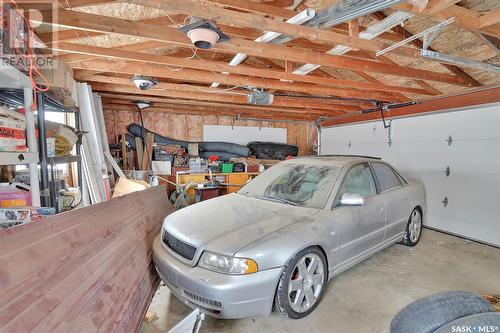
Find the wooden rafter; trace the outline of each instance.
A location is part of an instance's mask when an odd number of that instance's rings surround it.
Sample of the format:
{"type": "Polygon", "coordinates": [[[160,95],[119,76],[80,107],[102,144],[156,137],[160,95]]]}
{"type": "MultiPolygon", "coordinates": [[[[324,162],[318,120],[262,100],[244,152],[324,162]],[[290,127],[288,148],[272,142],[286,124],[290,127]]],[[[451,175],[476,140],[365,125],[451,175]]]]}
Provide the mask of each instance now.
{"type": "MultiPolygon", "coordinates": [[[[404,117],[438,111],[445,112],[450,109],[463,108],[469,106],[479,105],[489,103],[496,103],[500,102],[500,86],[486,87],[476,88],[475,90],[449,96],[443,96],[425,101],[421,103],[404,107],[388,110],[384,112],[384,118],[399,117],[404,117]]],[[[351,115],[334,119],[329,119],[322,122],[322,126],[332,126],[350,123],[376,120],[381,118],[380,112],[362,113],[361,114],[351,115]]]]}
{"type": "MultiPolygon", "coordinates": [[[[159,85],[148,91],[160,94],[165,97],[180,98],[199,100],[240,104],[247,105],[247,97],[241,92],[226,91],[223,89],[217,89],[197,86],[176,84],[160,82],[159,85]]],[[[313,100],[309,100],[298,98],[289,98],[275,95],[272,106],[275,107],[284,107],[292,109],[298,108],[307,112],[311,109],[340,112],[357,111],[359,107],[320,102],[313,100]]],[[[93,75],[77,74],[76,79],[83,81],[89,82],[113,84],[128,86],[132,86],[129,79],[117,77],[98,75],[93,75]]],[[[135,93],[140,93],[144,91],[135,89],[135,93]]]]}
{"type": "MultiPolygon", "coordinates": [[[[352,88],[363,90],[355,93],[367,98],[373,98],[369,96],[375,96],[375,92],[364,92],[365,90],[372,91],[384,91],[403,92],[426,95],[429,94],[427,90],[360,82],[345,80],[327,79],[329,78],[316,79],[306,76],[293,74],[289,71],[279,71],[263,69],[259,69],[245,66],[230,66],[227,64],[215,61],[194,59],[185,59],[176,57],[138,52],[134,52],[131,47],[126,47],[106,48],[67,43],[58,43],[55,50],[88,55],[149,63],[183,67],[195,69],[222,72],[280,80],[284,80],[316,84],[334,88],[338,90],[331,90],[331,94],[336,94],[339,96],[346,97],[352,95],[352,88]]],[[[139,48],[134,45],[133,49],[139,48]]]]}
{"type": "MultiPolygon", "coordinates": [[[[478,12],[456,5],[446,6],[443,8],[439,7],[440,11],[425,11],[427,10],[420,11],[419,8],[408,3],[403,3],[393,8],[413,13],[416,15],[423,15],[431,17],[436,20],[443,21],[453,17],[455,18],[455,24],[469,30],[482,32],[490,35],[497,36],[500,30],[498,26],[490,26],[481,28],[480,18],[481,16],[478,12]]],[[[446,5],[451,2],[443,1],[446,5]]],[[[441,1],[443,0],[436,0],[441,1]]]]}
{"type": "MultiPolygon", "coordinates": [[[[259,56],[265,55],[269,58],[294,61],[301,63],[314,63],[328,67],[334,67],[352,70],[358,70],[434,81],[458,85],[468,86],[469,84],[453,75],[445,74],[376,62],[340,56],[328,55],[304,49],[297,49],[291,52],[289,47],[278,45],[257,43],[255,42],[234,38],[227,42],[216,44],[212,51],[242,52],[250,55],[259,56]]],[[[60,11],[57,24],[64,27],[109,33],[114,33],[166,42],[181,45],[191,45],[189,39],[175,28],[160,26],[116,18],[78,12],[60,11]]]]}
{"type": "MultiPolygon", "coordinates": [[[[482,84],[476,80],[460,68],[458,66],[442,63],[441,65],[465,81],[469,82],[470,86],[479,86],[482,84]]],[[[405,38],[408,38],[413,36],[411,33],[401,26],[396,26],[392,28],[392,30],[405,38]]],[[[422,49],[423,47],[423,43],[420,39],[416,39],[410,42],[410,43],[417,47],[417,48],[422,49]]],[[[376,12],[372,14],[376,19],[381,20],[385,19],[387,17],[384,13],[380,12],[376,12]]],[[[437,51],[429,46],[427,49],[433,51],[437,51]]]]}
{"type": "MultiPolygon", "coordinates": [[[[237,113],[242,111],[260,113],[267,112],[282,113],[287,113],[287,109],[270,106],[237,105],[229,103],[211,102],[181,99],[177,98],[170,98],[162,96],[142,95],[138,95],[127,93],[122,94],[114,92],[111,93],[107,92],[100,92],[101,96],[110,100],[114,103],[130,104],[134,101],[141,100],[146,100],[155,104],[157,103],[178,105],[191,106],[207,106],[217,108],[228,109],[234,111],[237,113]]],[[[322,111],[310,112],[312,113],[306,112],[301,113],[304,115],[310,114],[316,116],[327,113],[322,111]]],[[[342,114],[345,112],[339,111],[331,111],[327,114],[342,114]]],[[[354,112],[359,111],[359,107],[357,109],[349,112],[354,112]]],[[[293,112],[294,116],[299,113],[293,112]]]]}
{"type": "Polygon", "coordinates": [[[487,13],[480,16],[479,19],[479,28],[482,29],[495,25],[500,23],[500,8],[499,8],[492,10],[487,13]]]}
{"type": "MultiPolygon", "coordinates": [[[[290,114],[283,112],[267,112],[263,113],[261,112],[239,111],[232,109],[226,109],[217,107],[215,108],[203,106],[202,107],[188,106],[170,105],[165,105],[153,106],[143,111],[145,112],[185,114],[200,115],[232,116],[239,119],[244,118],[271,119],[277,121],[282,120],[287,121],[289,120],[310,122],[318,120],[315,115],[307,115],[309,114],[299,115],[290,114]]],[[[113,103],[109,104],[104,102],[103,107],[105,112],[137,111],[137,107],[113,103]]]]}
{"type": "MultiPolygon", "coordinates": [[[[262,30],[273,31],[299,38],[303,38],[327,45],[333,46],[339,44],[370,51],[377,51],[386,48],[388,44],[374,40],[370,41],[341,34],[332,31],[319,29],[306,26],[292,24],[279,20],[257,16],[249,13],[244,13],[208,5],[197,0],[170,1],[154,0],[130,0],[134,3],[154,8],[161,9],[176,13],[182,13],[216,21],[225,24],[233,24],[238,26],[262,30]]],[[[402,47],[397,49],[394,53],[402,56],[413,57],[419,57],[418,51],[414,49],[402,47]]]]}

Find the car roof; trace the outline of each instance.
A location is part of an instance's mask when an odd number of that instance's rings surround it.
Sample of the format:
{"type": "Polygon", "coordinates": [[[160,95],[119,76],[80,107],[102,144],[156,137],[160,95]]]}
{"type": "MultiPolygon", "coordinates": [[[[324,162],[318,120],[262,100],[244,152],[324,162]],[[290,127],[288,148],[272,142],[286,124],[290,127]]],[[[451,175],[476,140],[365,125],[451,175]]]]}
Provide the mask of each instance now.
{"type": "Polygon", "coordinates": [[[311,164],[323,164],[340,166],[344,166],[349,165],[356,162],[370,162],[381,161],[381,158],[377,157],[366,156],[356,155],[324,155],[320,156],[313,156],[295,157],[287,162],[294,163],[298,163],[296,162],[311,164]]]}

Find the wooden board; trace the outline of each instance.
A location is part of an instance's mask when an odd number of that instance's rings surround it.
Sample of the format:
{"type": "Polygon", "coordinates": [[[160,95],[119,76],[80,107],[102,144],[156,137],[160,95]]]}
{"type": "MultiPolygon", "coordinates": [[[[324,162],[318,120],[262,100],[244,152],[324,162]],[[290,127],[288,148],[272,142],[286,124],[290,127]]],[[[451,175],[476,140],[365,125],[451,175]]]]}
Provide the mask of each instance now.
{"type": "Polygon", "coordinates": [[[175,210],[168,201],[165,187],[157,187],[120,197],[95,205],[47,218],[41,221],[8,229],[0,230],[0,332],[133,332],[137,331],[159,282],[159,278],[153,267],[151,246],[154,238],[159,234],[163,218],[175,210]]]}

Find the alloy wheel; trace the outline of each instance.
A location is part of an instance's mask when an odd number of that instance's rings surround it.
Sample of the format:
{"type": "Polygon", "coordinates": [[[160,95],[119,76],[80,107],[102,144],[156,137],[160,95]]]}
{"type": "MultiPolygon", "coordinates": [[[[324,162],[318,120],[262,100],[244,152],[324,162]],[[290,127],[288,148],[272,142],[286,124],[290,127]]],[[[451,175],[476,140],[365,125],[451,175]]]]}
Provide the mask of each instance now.
{"type": "Polygon", "coordinates": [[[415,209],[411,215],[409,227],[410,239],[413,243],[417,242],[420,236],[422,225],[422,220],[421,215],[419,211],[415,209]]]}
{"type": "Polygon", "coordinates": [[[316,302],[321,293],[324,284],[325,270],[322,260],[317,254],[309,253],[302,257],[295,266],[290,278],[288,289],[288,300],[291,307],[295,312],[302,313],[308,311],[316,302]]]}

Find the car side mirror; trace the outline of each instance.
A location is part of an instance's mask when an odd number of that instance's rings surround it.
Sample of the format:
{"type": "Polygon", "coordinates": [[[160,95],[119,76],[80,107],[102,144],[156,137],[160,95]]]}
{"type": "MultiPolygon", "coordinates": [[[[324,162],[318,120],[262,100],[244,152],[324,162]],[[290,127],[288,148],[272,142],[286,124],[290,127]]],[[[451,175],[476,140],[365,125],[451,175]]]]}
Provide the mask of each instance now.
{"type": "Polygon", "coordinates": [[[361,206],[365,204],[365,200],[364,197],[359,194],[351,193],[344,193],[342,197],[340,203],[345,206],[361,206]]]}

